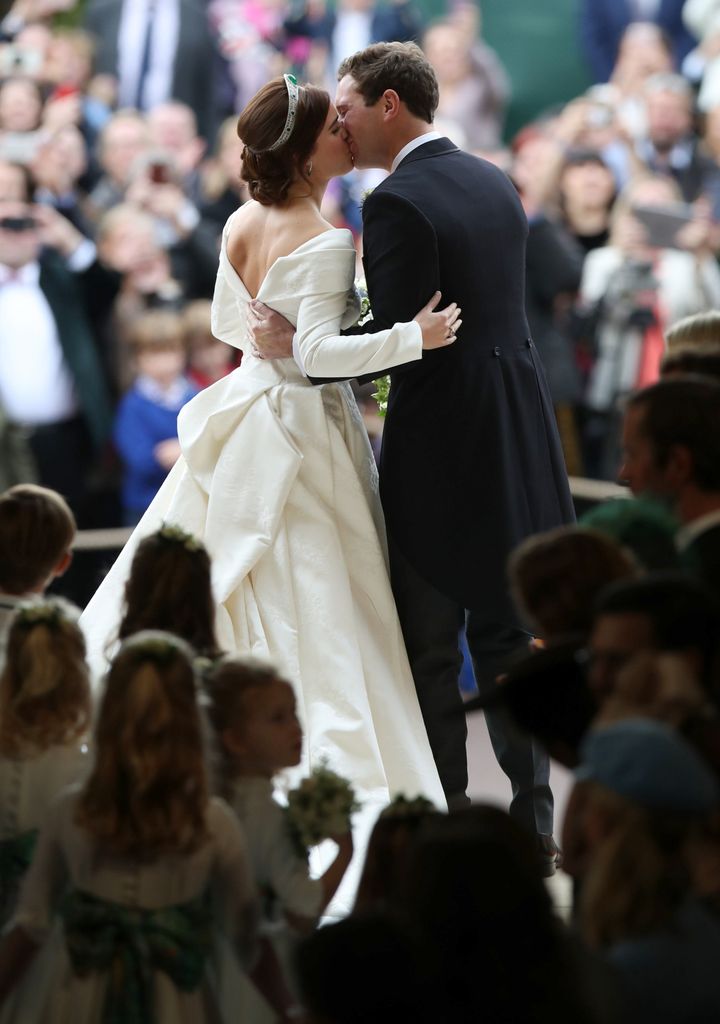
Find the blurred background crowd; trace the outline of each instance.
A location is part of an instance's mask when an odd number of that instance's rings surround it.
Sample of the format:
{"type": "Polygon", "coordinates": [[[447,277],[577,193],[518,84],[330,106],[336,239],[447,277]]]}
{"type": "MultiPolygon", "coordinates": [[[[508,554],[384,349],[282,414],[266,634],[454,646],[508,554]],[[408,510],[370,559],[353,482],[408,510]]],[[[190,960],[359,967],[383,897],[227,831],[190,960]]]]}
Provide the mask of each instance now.
{"type": "MultiPolygon", "coordinates": [[[[569,474],[611,480],[617,476],[622,397],[658,378],[667,328],[681,318],[720,307],[720,0],[554,0],[548,3],[450,0],[192,0],[17,0],[0,23],[0,487],[35,480],[66,495],[82,527],[135,523],[178,455],[176,413],[194,393],[233,369],[242,356],[211,337],[210,310],[221,230],[229,214],[246,199],[239,177],[241,142],[235,131],[236,114],[262,83],[284,71],[332,90],[339,60],[374,40],[416,40],[424,47],[441,83],[437,127],[458,145],[500,165],[515,182],[529,219],[526,311],[551,384],[569,474]]],[[[353,230],[361,247],[361,196],[380,179],[380,172],[355,172],[335,182],[325,201],[328,219],[353,230]]],[[[376,436],[382,428],[366,395],[367,426],[376,436]]]]}

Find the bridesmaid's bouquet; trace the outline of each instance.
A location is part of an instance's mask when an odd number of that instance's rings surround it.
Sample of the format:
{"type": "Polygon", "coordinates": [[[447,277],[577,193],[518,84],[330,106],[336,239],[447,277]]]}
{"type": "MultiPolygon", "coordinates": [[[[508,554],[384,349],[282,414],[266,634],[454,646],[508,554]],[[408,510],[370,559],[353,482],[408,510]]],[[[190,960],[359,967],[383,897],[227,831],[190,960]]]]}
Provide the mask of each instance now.
{"type": "MultiPolygon", "coordinates": [[[[366,282],[364,278],[355,281],[355,288],[360,301],[360,315],[357,321],[357,326],[362,326],[372,318],[372,314],[366,282]]],[[[379,415],[384,418],[386,414],[390,387],[390,376],[386,375],[375,380],[377,390],[373,395],[378,405],[379,415]]]]}
{"type": "Polygon", "coordinates": [[[307,856],[308,849],[335,835],[343,834],[349,830],[352,814],[361,808],[349,782],[331,770],[323,759],[301,783],[287,794],[286,820],[293,841],[301,856],[307,856]]]}

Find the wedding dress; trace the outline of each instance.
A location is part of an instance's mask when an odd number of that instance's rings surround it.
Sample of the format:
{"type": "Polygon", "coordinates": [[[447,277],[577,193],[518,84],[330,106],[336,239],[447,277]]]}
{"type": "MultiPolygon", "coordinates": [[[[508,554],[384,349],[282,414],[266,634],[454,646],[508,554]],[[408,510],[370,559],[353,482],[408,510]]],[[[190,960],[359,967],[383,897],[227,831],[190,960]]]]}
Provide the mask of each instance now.
{"type": "MultiPolygon", "coordinates": [[[[93,665],[100,668],[119,622],[123,588],[138,540],[167,522],[177,523],[204,541],[212,559],[219,645],[226,651],[273,660],[295,686],[305,738],[301,774],[324,758],[332,769],[351,780],[363,805],[355,837],[360,847],[379,810],[397,793],[424,794],[442,808],[445,802],[416,697],[388,577],[385,537],[374,459],[357,405],[347,382],[313,386],[293,359],[262,361],[247,350],[239,369],[197,395],[181,412],[177,427],[183,453],[82,617],[93,665]]],[[[353,287],[356,257],[351,233],[331,228],[272,264],[256,296],[297,326],[296,340],[306,372],[315,377],[351,377],[422,357],[420,325],[413,321],[373,335],[338,335],[359,318],[359,302],[353,287]]],[[[252,297],[228,260],[226,245],[231,219],[225,227],[213,305],[213,334],[238,348],[245,347],[245,310],[252,297]]]]}

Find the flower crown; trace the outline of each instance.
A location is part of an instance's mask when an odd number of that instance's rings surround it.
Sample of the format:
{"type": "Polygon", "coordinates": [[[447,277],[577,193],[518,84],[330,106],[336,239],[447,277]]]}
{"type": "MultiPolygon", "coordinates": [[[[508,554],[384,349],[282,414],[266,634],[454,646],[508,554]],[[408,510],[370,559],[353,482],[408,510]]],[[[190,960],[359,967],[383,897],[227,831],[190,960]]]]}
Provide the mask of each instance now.
{"type": "Polygon", "coordinates": [[[29,601],[19,606],[13,622],[24,628],[30,628],[41,623],[51,628],[56,627],[63,623],[73,623],[73,616],[69,614],[70,608],[64,606],[59,600],[46,600],[42,601],[29,601]]]}
{"type": "Polygon", "coordinates": [[[144,630],[129,637],[124,641],[118,653],[125,652],[130,652],[140,660],[147,660],[152,661],[159,665],[165,665],[171,662],[180,654],[192,663],[194,656],[192,649],[184,640],[169,633],[158,630],[144,630]]]}
{"type": "Polygon", "coordinates": [[[391,818],[407,818],[419,816],[436,811],[435,805],[426,797],[419,795],[411,799],[402,794],[398,794],[380,813],[379,818],[385,820],[391,818]]]}
{"type": "Polygon", "coordinates": [[[192,552],[200,550],[202,546],[200,541],[193,535],[189,533],[176,524],[168,523],[163,523],[158,532],[158,536],[165,540],[175,543],[182,544],[187,550],[192,552]]]}

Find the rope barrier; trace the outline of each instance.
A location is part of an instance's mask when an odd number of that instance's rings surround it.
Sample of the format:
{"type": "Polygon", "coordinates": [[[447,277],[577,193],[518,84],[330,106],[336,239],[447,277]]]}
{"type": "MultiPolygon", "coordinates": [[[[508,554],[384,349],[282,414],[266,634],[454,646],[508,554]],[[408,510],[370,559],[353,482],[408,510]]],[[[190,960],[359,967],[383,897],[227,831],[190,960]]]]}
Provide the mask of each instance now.
{"type": "Polygon", "coordinates": [[[608,481],[597,480],[578,477],[569,477],[570,488],[572,496],[575,500],[581,500],[599,503],[614,499],[626,499],[632,497],[631,493],[627,487],[608,481]]]}

